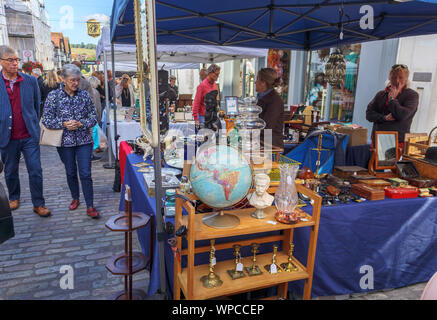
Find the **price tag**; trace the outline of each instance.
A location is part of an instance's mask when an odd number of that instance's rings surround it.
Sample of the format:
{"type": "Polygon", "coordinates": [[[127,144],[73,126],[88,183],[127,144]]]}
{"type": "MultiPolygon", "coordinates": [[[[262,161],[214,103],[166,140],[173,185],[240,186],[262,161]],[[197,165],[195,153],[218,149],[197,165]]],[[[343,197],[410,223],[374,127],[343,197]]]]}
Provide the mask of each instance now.
{"type": "Polygon", "coordinates": [[[236,266],[236,271],[243,271],[243,264],[242,263],[238,263],[236,266]]]}
{"type": "Polygon", "coordinates": [[[309,221],[309,220],[305,218],[301,218],[301,221],[309,221]]]}
{"type": "Polygon", "coordinates": [[[214,257],[211,262],[212,266],[215,266],[216,264],[216,258],[214,257]]]}
{"type": "Polygon", "coordinates": [[[277,268],[275,264],[271,264],[270,269],[270,273],[273,274],[277,273],[277,268]]]}
{"type": "Polygon", "coordinates": [[[266,222],[269,223],[273,225],[276,225],[277,223],[277,222],[269,220],[269,221],[266,222]]]}

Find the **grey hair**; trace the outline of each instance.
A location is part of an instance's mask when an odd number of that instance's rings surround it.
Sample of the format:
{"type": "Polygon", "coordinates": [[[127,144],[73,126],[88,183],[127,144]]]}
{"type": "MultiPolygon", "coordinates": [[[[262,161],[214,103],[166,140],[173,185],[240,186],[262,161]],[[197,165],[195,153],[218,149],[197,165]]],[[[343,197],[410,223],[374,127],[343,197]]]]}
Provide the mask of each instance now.
{"type": "Polygon", "coordinates": [[[74,76],[81,77],[82,75],[81,70],[75,65],[71,64],[65,64],[62,69],[61,73],[61,77],[64,79],[71,77],[76,77],[74,76]]]}
{"type": "Polygon", "coordinates": [[[41,75],[42,77],[42,73],[40,69],[40,68],[35,68],[31,71],[36,75],[40,77],[41,75]]]}
{"type": "Polygon", "coordinates": [[[88,78],[88,82],[90,83],[91,87],[95,89],[101,84],[100,80],[96,77],[94,76],[92,76],[88,78]]]}
{"type": "Polygon", "coordinates": [[[14,55],[18,56],[17,51],[9,46],[3,45],[1,46],[0,47],[0,58],[4,58],[4,57],[6,54],[10,56],[14,55]]]}
{"type": "Polygon", "coordinates": [[[216,71],[221,69],[220,66],[219,66],[215,64],[211,64],[208,68],[207,70],[207,74],[213,73],[217,72],[216,71]]]}

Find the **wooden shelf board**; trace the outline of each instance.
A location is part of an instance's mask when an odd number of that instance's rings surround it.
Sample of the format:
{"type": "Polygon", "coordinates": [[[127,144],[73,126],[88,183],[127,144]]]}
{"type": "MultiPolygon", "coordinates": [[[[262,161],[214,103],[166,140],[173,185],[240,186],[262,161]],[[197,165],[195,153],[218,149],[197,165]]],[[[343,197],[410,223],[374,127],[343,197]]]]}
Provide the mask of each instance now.
{"type": "MultiPolygon", "coordinates": [[[[299,261],[293,257],[293,263],[298,267],[298,271],[294,272],[287,272],[283,271],[276,274],[270,274],[264,269],[264,265],[271,264],[272,258],[272,253],[257,255],[257,264],[262,270],[263,274],[255,276],[250,276],[244,271],[246,276],[239,279],[233,280],[226,271],[234,268],[235,264],[235,260],[229,260],[217,262],[214,271],[224,283],[219,287],[213,288],[205,288],[199,278],[209,274],[209,265],[200,265],[194,267],[194,287],[192,300],[199,300],[208,299],[220,296],[226,296],[258,289],[274,286],[279,284],[302,279],[308,279],[310,275],[299,261]]],[[[178,276],[182,291],[187,299],[187,270],[185,267],[178,276]]],[[[277,266],[288,261],[288,255],[283,252],[277,252],[277,266]]],[[[252,265],[252,257],[246,257],[241,259],[245,267],[252,265]]]]}
{"type": "MultiPolygon", "coordinates": [[[[264,210],[267,216],[265,219],[257,219],[252,217],[251,215],[255,210],[255,208],[239,209],[232,211],[225,211],[225,213],[233,214],[239,217],[240,223],[237,227],[225,229],[218,229],[207,226],[202,222],[202,218],[209,213],[195,215],[195,240],[215,239],[220,238],[257,233],[282,230],[290,229],[294,228],[311,226],[315,225],[313,218],[300,209],[296,209],[309,221],[301,221],[295,224],[289,225],[275,221],[276,207],[272,206],[264,210]],[[276,222],[276,224],[268,223],[270,221],[276,222]]],[[[182,224],[189,226],[188,225],[188,217],[186,214],[182,219],[182,224]]]]}

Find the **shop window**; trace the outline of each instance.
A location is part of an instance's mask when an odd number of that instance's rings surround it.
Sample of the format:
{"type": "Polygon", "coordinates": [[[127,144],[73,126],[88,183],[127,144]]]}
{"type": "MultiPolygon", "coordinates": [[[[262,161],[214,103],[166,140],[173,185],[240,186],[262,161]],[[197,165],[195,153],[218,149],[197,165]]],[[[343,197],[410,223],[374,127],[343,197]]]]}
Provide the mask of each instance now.
{"type": "Polygon", "coordinates": [[[322,118],[326,120],[344,122],[352,122],[357,81],[359,61],[361,49],[361,44],[355,44],[339,48],[345,57],[346,65],[346,70],[345,77],[339,85],[332,86],[325,80],[325,66],[333,49],[324,49],[316,51],[312,51],[309,55],[308,62],[308,68],[306,76],[305,104],[313,106],[317,110],[321,112],[322,118]]]}

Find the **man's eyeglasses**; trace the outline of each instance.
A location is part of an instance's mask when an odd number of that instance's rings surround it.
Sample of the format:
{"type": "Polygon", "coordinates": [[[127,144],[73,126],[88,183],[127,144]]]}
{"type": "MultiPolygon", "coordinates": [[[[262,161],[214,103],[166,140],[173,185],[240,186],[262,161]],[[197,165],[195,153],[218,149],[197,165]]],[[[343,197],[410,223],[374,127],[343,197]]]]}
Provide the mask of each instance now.
{"type": "Polygon", "coordinates": [[[400,68],[408,70],[408,67],[404,64],[396,64],[392,66],[392,70],[394,70],[400,68]]]}
{"type": "Polygon", "coordinates": [[[7,61],[7,62],[11,63],[15,62],[18,63],[22,60],[19,58],[13,58],[3,59],[4,58],[0,59],[1,60],[7,61]]]}

